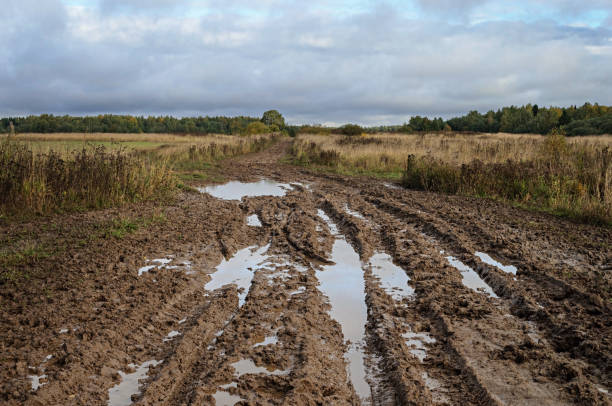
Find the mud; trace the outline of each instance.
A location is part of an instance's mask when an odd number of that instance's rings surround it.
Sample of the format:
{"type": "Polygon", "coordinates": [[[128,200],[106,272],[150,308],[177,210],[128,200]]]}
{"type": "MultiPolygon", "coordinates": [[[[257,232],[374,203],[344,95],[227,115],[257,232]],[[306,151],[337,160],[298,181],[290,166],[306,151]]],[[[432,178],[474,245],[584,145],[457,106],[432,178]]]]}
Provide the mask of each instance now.
{"type": "Polygon", "coordinates": [[[0,403],[10,405],[188,405],[240,404],[259,405],[359,405],[611,405],[611,344],[612,234],[609,229],[577,224],[543,214],[535,214],[490,201],[410,191],[381,181],[317,173],[278,163],[289,146],[284,141],[266,151],[225,162],[224,176],[242,184],[238,193],[214,197],[223,187],[202,184],[204,193],[186,192],[160,207],[149,204],[0,225],[0,240],[6,249],[47,243],[58,249],[19,268],[29,276],[23,283],[1,283],[1,328],[0,403]],[[151,222],[123,238],[91,238],[116,217],[162,216],[166,221],[151,222]],[[447,257],[464,265],[460,271],[447,257]],[[242,186],[255,183],[255,192],[242,186]]]}

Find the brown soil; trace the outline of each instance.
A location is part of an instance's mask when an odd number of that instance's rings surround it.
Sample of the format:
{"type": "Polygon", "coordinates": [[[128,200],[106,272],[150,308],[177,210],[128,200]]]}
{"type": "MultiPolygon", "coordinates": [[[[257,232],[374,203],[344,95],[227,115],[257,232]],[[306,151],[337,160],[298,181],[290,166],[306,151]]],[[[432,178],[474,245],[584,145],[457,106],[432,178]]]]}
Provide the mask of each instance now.
{"type": "Polygon", "coordinates": [[[330,304],[321,292],[315,270],[329,263],[334,238],[316,211],[322,208],[365,262],[375,253],[387,253],[408,274],[415,296],[398,301],[389,296],[364,264],[365,296],[368,311],[365,344],[373,404],[378,405],[610,405],[612,384],[612,232],[608,229],[574,223],[543,214],[535,214],[490,201],[404,190],[375,180],[314,173],[277,162],[289,145],[283,141],[265,152],[224,162],[223,175],[230,180],[253,181],[263,177],[287,183],[302,182],[283,197],[256,197],[235,201],[218,200],[207,194],[184,192],[176,201],[159,207],[149,204],[83,214],[60,215],[31,222],[0,226],[0,241],[5,252],[34,244],[53,248],[50,256],[31,259],[15,267],[29,278],[0,284],[0,403],[10,405],[107,405],[109,390],[121,380],[118,372],[151,360],[163,361],[150,369],[133,404],[152,405],[214,404],[213,395],[223,385],[235,383],[225,391],[241,398],[244,405],[360,404],[348,375],[344,355],[347,347],[340,324],[329,315],[330,304]],[[278,264],[275,270],[256,268],[245,303],[239,307],[238,290],[231,284],[210,292],[204,288],[218,264],[246,247],[269,245],[269,260],[278,264]],[[100,237],[100,227],[118,217],[160,218],[166,221],[152,221],[122,238],[100,237]],[[473,268],[499,296],[498,300],[464,287],[461,273],[447,262],[449,254],[473,268]],[[402,335],[410,331],[428,333],[432,339],[423,362],[414,356],[402,335]],[[138,269],[148,264],[145,259],[163,258],[173,254],[175,263],[189,260],[191,268],[152,269],[138,277],[138,269]],[[517,278],[476,258],[475,251],[485,252],[498,261],[518,267],[517,278]],[[230,364],[246,359],[271,371],[237,375],[230,364]],[[44,375],[43,385],[32,391],[30,375],[44,375]],[[263,227],[247,226],[246,217],[257,213],[263,227]],[[274,334],[279,341],[268,345],[256,345],[274,334]],[[345,205],[364,216],[360,219],[346,212],[345,205]],[[163,340],[172,329],[181,333],[172,339],[163,340]]]}

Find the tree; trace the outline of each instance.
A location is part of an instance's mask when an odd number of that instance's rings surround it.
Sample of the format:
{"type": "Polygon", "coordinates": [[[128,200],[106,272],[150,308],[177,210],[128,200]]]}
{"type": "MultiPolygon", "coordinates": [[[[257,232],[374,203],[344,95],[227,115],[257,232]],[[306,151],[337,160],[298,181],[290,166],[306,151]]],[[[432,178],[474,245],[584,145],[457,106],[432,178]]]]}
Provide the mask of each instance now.
{"type": "Polygon", "coordinates": [[[279,130],[285,128],[285,121],[283,116],[276,110],[269,110],[264,112],[262,117],[261,122],[270,127],[276,126],[279,130]]]}
{"type": "Polygon", "coordinates": [[[340,133],[349,136],[361,135],[363,132],[363,128],[358,125],[354,124],[346,124],[340,128],[340,133]]]}
{"type": "Polygon", "coordinates": [[[251,122],[246,128],[246,133],[250,135],[255,134],[261,134],[270,132],[270,128],[268,126],[261,122],[251,122]]]}

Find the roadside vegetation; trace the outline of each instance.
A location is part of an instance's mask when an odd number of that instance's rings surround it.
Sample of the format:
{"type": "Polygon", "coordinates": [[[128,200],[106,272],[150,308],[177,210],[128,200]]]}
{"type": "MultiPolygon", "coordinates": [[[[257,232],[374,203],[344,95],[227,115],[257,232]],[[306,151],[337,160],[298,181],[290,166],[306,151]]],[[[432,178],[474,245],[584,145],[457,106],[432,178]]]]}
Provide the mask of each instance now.
{"type": "Polygon", "coordinates": [[[569,138],[556,134],[547,136],[529,135],[500,135],[422,134],[414,135],[382,134],[358,136],[328,135],[303,135],[297,137],[292,147],[292,158],[294,163],[340,173],[368,175],[397,180],[409,188],[453,194],[486,197],[507,201],[529,208],[546,211],[592,223],[612,224],[612,136],[569,138]]]}
{"type": "Polygon", "coordinates": [[[118,137],[114,134],[98,134],[92,137],[81,134],[55,134],[51,135],[30,134],[0,137],[0,218],[18,215],[35,215],[69,211],[78,211],[116,206],[138,201],[170,198],[183,181],[205,179],[208,171],[218,160],[260,150],[268,146],[277,139],[277,135],[254,135],[241,137],[220,135],[197,137],[134,135],[118,137]]]}

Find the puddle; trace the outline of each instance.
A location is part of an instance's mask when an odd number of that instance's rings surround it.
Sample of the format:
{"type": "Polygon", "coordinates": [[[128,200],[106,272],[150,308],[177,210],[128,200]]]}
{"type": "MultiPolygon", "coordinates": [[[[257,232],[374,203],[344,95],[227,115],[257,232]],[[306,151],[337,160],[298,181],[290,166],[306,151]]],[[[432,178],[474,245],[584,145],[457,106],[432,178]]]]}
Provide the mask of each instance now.
{"type": "Polygon", "coordinates": [[[154,265],[149,265],[151,266],[146,266],[139,268],[138,272],[138,276],[141,276],[142,274],[147,272],[157,267],[154,265]]]}
{"type": "Polygon", "coordinates": [[[597,390],[602,393],[609,396],[610,394],[608,390],[602,387],[598,386],[596,386],[597,390]]]}
{"type": "Polygon", "coordinates": [[[225,200],[240,200],[244,197],[271,196],[284,196],[288,190],[294,189],[288,184],[276,182],[265,179],[258,182],[248,183],[234,181],[219,185],[196,188],[202,193],[207,193],[217,198],[225,200]]]}
{"type": "Polygon", "coordinates": [[[184,318],[180,320],[179,320],[178,324],[182,324],[188,319],[184,318]]]}
{"type": "Polygon", "coordinates": [[[362,220],[366,220],[366,218],[360,213],[349,208],[348,204],[345,203],[344,208],[345,211],[349,214],[353,216],[362,220]]]}
{"type": "Polygon", "coordinates": [[[175,337],[180,335],[182,334],[178,331],[174,330],[169,333],[168,334],[163,340],[165,342],[170,341],[175,337]]]}
{"type": "Polygon", "coordinates": [[[300,286],[297,290],[290,293],[291,296],[303,293],[306,291],[306,287],[304,286],[300,286]]]}
{"type": "Polygon", "coordinates": [[[59,334],[64,334],[68,332],[69,330],[65,328],[59,330],[59,334]]]}
{"type": "Polygon", "coordinates": [[[43,375],[28,375],[28,377],[31,381],[31,387],[32,391],[37,391],[38,388],[45,385],[48,382],[41,382],[41,380],[46,380],[47,376],[46,374],[41,374],[43,375]]]}
{"type": "Polygon", "coordinates": [[[405,344],[410,348],[409,352],[417,358],[422,364],[427,356],[427,350],[425,344],[432,344],[437,341],[427,333],[417,333],[409,332],[402,335],[402,337],[406,339],[405,344]]]}
{"type": "Polygon", "coordinates": [[[251,359],[244,359],[237,362],[231,364],[231,366],[236,372],[238,378],[245,374],[263,374],[279,376],[287,375],[291,372],[288,370],[281,370],[265,367],[260,367],[255,364],[251,359]]]}
{"type": "Polygon", "coordinates": [[[371,389],[366,380],[365,355],[362,348],[365,332],[365,326],[367,319],[367,310],[365,302],[365,285],[362,266],[359,255],[341,234],[339,236],[337,227],[323,211],[319,209],[318,214],[327,224],[331,232],[336,238],[332,250],[331,259],[336,265],[326,265],[316,271],[316,275],[320,283],[319,287],[322,293],[328,297],[331,305],[330,316],[340,323],[344,337],[351,343],[345,357],[348,362],[349,376],[357,395],[363,400],[371,398],[371,389]]]}
{"type": "Polygon", "coordinates": [[[237,252],[233,257],[228,260],[224,260],[216,267],[217,271],[211,275],[211,280],[205,285],[205,289],[210,290],[214,290],[228,284],[236,284],[238,289],[239,307],[243,306],[251,284],[255,269],[269,257],[263,254],[268,250],[269,244],[258,249],[256,246],[248,247],[237,252]]]}
{"type": "Polygon", "coordinates": [[[461,272],[462,276],[462,281],[463,285],[479,293],[483,293],[488,295],[494,298],[499,298],[485,281],[480,278],[480,277],[474,270],[452,256],[445,257],[450,264],[461,272]]]}
{"type": "Polygon", "coordinates": [[[220,406],[227,406],[234,405],[239,402],[243,400],[240,396],[233,395],[225,391],[218,391],[212,395],[215,401],[215,405],[220,406]]]}
{"type": "Polygon", "coordinates": [[[430,391],[434,403],[440,403],[444,404],[451,403],[449,399],[446,395],[446,390],[438,380],[429,376],[427,372],[422,372],[421,376],[425,384],[430,391]]]}
{"type": "Polygon", "coordinates": [[[410,279],[404,270],[393,263],[391,256],[385,253],[376,253],[370,258],[369,265],[371,265],[373,274],[380,279],[380,285],[385,291],[389,295],[395,300],[399,301],[414,294],[414,289],[408,285],[410,279]]]}
{"type": "Polygon", "coordinates": [[[258,214],[254,214],[252,215],[247,217],[247,225],[252,226],[258,227],[262,227],[262,224],[257,215],[258,214]]]}
{"type": "Polygon", "coordinates": [[[383,183],[384,186],[388,188],[397,190],[401,189],[400,187],[394,184],[387,183],[383,183]]]}
{"type": "Polygon", "coordinates": [[[488,254],[480,252],[475,252],[475,255],[481,259],[484,263],[494,266],[503,271],[503,272],[510,273],[516,276],[517,270],[516,266],[510,265],[504,265],[490,257],[488,254]]]}
{"type": "Polygon", "coordinates": [[[256,347],[270,345],[277,344],[278,342],[278,337],[276,336],[268,336],[266,337],[265,337],[264,341],[256,344],[253,346],[256,347]]]}
{"type": "Polygon", "coordinates": [[[131,396],[139,393],[139,380],[145,378],[148,372],[150,366],[155,366],[161,363],[162,361],[151,360],[153,361],[148,361],[137,367],[133,364],[128,365],[132,368],[136,368],[135,372],[127,374],[121,371],[118,371],[122,379],[120,383],[108,390],[109,397],[108,406],[127,406],[132,404],[131,396]]]}
{"type": "MultiPolygon", "coordinates": [[[[191,261],[183,261],[176,265],[168,265],[175,259],[170,256],[168,257],[149,260],[146,260],[147,263],[154,263],[151,265],[147,265],[142,267],[138,269],[138,276],[148,272],[154,269],[175,269],[184,268],[190,271],[191,267],[191,261]]],[[[191,274],[188,271],[187,274],[191,274]]]]}

